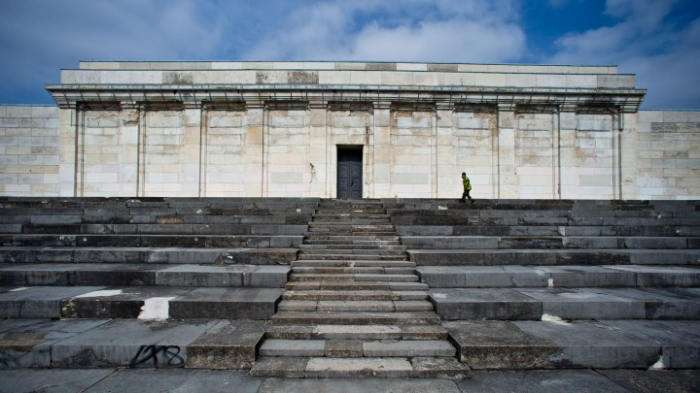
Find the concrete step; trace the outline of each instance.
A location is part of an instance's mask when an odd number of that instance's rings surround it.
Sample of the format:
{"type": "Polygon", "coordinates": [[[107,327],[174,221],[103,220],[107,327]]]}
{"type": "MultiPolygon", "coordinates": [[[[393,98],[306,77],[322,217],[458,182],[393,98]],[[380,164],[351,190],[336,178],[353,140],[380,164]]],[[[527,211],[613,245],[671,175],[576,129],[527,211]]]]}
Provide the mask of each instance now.
{"type": "Polygon", "coordinates": [[[433,304],[426,300],[368,300],[346,299],[340,299],[336,300],[283,300],[278,304],[277,311],[296,311],[343,312],[347,311],[354,312],[401,312],[424,311],[433,311],[433,304]]]}
{"type": "Polygon", "coordinates": [[[342,253],[346,252],[355,253],[368,253],[372,251],[377,252],[385,252],[394,251],[405,252],[406,248],[405,246],[398,244],[379,244],[375,243],[357,244],[340,244],[332,243],[330,244],[303,244],[299,245],[299,249],[303,252],[309,253],[320,252],[342,253]]]}
{"type": "Polygon", "coordinates": [[[397,239],[392,239],[392,236],[376,236],[381,239],[365,239],[367,240],[352,239],[352,236],[318,236],[313,238],[306,236],[303,243],[311,245],[330,245],[335,244],[339,245],[343,244],[347,245],[351,244],[355,244],[359,246],[400,246],[401,242],[399,241],[398,236],[393,236],[397,239]]]}
{"type": "Polygon", "coordinates": [[[305,239],[300,235],[233,235],[229,236],[207,235],[149,235],[127,234],[107,234],[103,235],[91,234],[68,235],[62,234],[42,234],[38,235],[26,234],[18,234],[8,235],[0,235],[0,245],[4,247],[167,247],[190,248],[228,248],[232,247],[259,248],[280,248],[299,247],[305,239]]]}
{"type": "Polygon", "coordinates": [[[464,321],[446,322],[444,325],[458,349],[461,361],[468,363],[471,368],[480,370],[519,369],[581,368],[608,369],[616,368],[661,370],[666,369],[700,369],[700,359],[697,355],[700,350],[700,321],[649,321],[627,320],[565,321],[464,321]]]}
{"type": "Polygon", "coordinates": [[[264,288],[176,287],[156,287],[152,286],[120,287],[91,286],[55,287],[37,286],[39,287],[0,287],[0,318],[18,319],[25,318],[120,318],[157,319],[178,318],[182,319],[203,318],[261,319],[268,319],[274,314],[276,305],[281,296],[282,289],[264,288]]]}
{"type": "Polygon", "coordinates": [[[394,268],[415,268],[416,266],[415,262],[405,261],[400,261],[380,260],[376,261],[366,260],[355,261],[343,260],[298,260],[290,262],[290,266],[294,268],[299,267],[371,267],[394,268]]]}
{"type": "Polygon", "coordinates": [[[587,249],[700,249],[700,237],[648,237],[644,236],[626,237],[604,236],[521,236],[513,237],[503,236],[499,237],[495,236],[402,236],[402,242],[407,248],[424,249],[587,249]]]}
{"type": "Polygon", "coordinates": [[[510,288],[541,287],[569,288],[576,287],[700,287],[700,266],[605,265],[601,266],[437,266],[422,266],[415,269],[421,280],[433,288],[479,288],[506,287],[510,288]]]}
{"type": "MultiPolygon", "coordinates": [[[[290,357],[284,358],[264,357],[258,359],[251,370],[250,375],[256,377],[302,378],[438,378],[461,379],[471,376],[469,367],[453,358],[415,357],[411,359],[399,358],[362,358],[290,357]]],[[[436,391],[443,388],[437,380],[420,388],[426,391],[436,391]]],[[[346,391],[353,391],[358,388],[358,384],[344,384],[340,387],[346,391]]],[[[374,388],[378,388],[375,383],[374,388]]]]}
{"type": "Polygon", "coordinates": [[[271,320],[274,324],[285,325],[324,324],[363,325],[372,324],[425,325],[431,325],[440,323],[440,317],[433,312],[422,311],[418,312],[327,312],[293,312],[281,311],[272,316],[271,320]]]}
{"type": "Polygon", "coordinates": [[[459,224],[451,225],[405,225],[395,222],[397,233],[403,236],[510,236],[514,237],[525,236],[570,236],[577,237],[609,236],[614,237],[619,236],[632,237],[636,236],[651,237],[700,237],[700,226],[670,225],[627,226],[615,225],[600,226],[544,225],[524,225],[518,224],[516,219],[511,219],[511,222],[488,225],[484,223],[459,224]]]}
{"type": "Polygon", "coordinates": [[[427,250],[407,249],[408,257],[419,266],[478,266],[519,265],[523,266],[592,265],[700,265],[700,249],[692,250],[627,250],[623,249],[605,250],[536,250],[532,249],[512,250],[485,250],[481,249],[461,250],[427,250]]]}
{"type": "Polygon", "coordinates": [[[273,325],[267,327],[265,337],[269,339],[320,340],[362,340],[367,341],[390,340],[444,340],[448,338],[447,330],[440,325],[315,325],[301,325],[297,326],[291,325],[273,325]]]}
{"type": "Polygon", "coordinates": [[[387,357],[454,357],[456,353],[455,346],[444,340],[388,340],[374,341],[352,340],[321,340],[313,339],[309,340],[281,339],[266,339],[262,344],[259,350],[259,355],[265,357],[321,357],[336,358],[341,357],[356,358],[387,357]]]}
{"type": "Polygon", "coordinates": [[[414,274],[392,274],[388,273],[382,274],[359,274],[331,274],[309,273],[300,273],[292,272],[289,277],[289,282],[297,282],[310,281],[314,282],[318,281],[331,282],[329,281],[342,282],[415,282],[419,281],[419,277],[414,274]]]}
{"type": "Polygon", "coordinates": [[[479,319],[498,320],[537,320],[550,318],[577,319],[637,319],[660,320],[700,320],[700,288],[671,288],[667,289],[649,288],[644,289],[630,288],[485,288],[433,288],[428,292],[437,312],[444,320],[475,320],[479,319]]]}
{"type": "Polygon", "coordinates": [[[352,254],[337,254],[313,253],[299,252],[297,259],[301,261],[312,260],[350,261],[405,261],[407,257],[406,253],[396,254],[397,253],[383,254],[360,254],[356,253],[352,254]]]}
{"type": "Polygon", "coordinates": [[[208,287],[240,287],[281,288],[286,284],[291,268],[287,266],[217,265],[200,265],[134,264],[72,264],[53,263],[49,264],[0,264],[0,286],[185,286],[208,287]]]}
{"type": "Polygon", "coordinates": [[[206,319],[190,321],[175,320],[161,321],[144,321],[129,319],[64,319],[58,320],[36,319],[0,320],[0,356],[4,368],[113,368],[117,367],[160,368],[178,367],[208,369],[249,369],[256,358],[256,349],[264,336],[265,325],[264,321],[206,319]]]}
{"type": "Polygon", "coordinates": [[[324,300],[343,300],[347,301],[356,300],[425,300],[429,299],[427,291],[403,291],[381,290],[292,290],[288,290],[283,293],[283,300],[298,300],[307,301],[311,300],[315,301],[324,300]]]}
{"type": "Polygon", "coordinates": [[[288,264],[297,257],[298,249],[294,248],[190,248],[123,247],[0,247],[0,263],[50,263],[54,262],[65,263],[147,263],[198,264],[236,264],[273,265],[288,264]]]}
{"type": "Polygon", "coordinates": [[[370,242],[374,241],[381,242],[398,242],[400,239],[398,235],[385,235],[387,236],[365,235],[348,236],[338,235],[328,235],[308,233],[304,238],[304,242],[331,242],[335,241],[342,242],[349,242],[353,243],[360,242],[370,242]]]}
{"type": "Polygon", "coordinates": [[[410,274],[415,274],[415,269],[412,267],[336,267],[303,267],[295,266],[293,269],[293,273],[298,274],[399,274],[403,275],[410,274]]]}
{"type": "Polygon", "coordinates": [[[408,291],[427,290],[429,285],[417,282],[375,282],[371,281],[363,282],[359,281],[351,282],[325,281],[305,281],[303,282],[289,282],[285,285],[285,289],[290,290],[325,290],[329,291],[358,290],[383,290],[408,291]]]}

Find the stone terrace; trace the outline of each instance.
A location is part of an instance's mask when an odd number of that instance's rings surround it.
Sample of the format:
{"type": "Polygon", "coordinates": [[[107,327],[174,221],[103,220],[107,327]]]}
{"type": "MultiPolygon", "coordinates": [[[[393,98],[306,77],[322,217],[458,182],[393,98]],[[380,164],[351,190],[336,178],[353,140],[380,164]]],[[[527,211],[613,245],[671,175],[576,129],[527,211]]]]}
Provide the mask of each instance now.
{"type": "Polygon", "coordinates": [[[700,365],[700,216],[698,202],[480,200],[474,205],[445,200],[394,199],[351,201],[280,198],[207,199],[187,198],[91,198],[74,199],[0,198],[0,318],[0,368],[52,367],[61,368],[122,366],[251,369],[254,375],[292,377],[402,377],[463,378],[470,370],[573,368],[660,368],[697,369],[700,365]]]}

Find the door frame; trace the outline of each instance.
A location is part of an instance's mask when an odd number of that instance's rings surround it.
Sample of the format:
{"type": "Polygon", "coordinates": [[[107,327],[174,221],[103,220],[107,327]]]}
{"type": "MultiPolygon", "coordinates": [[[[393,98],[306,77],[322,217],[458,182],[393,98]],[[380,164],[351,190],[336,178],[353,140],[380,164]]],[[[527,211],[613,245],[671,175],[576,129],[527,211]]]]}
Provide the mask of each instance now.
{"type": "Polygon", "coordinates": [[[341,151],[359,151],[359,155],[360,159],[359,163],[360,165],[360,181],[359,185],[360,189],[360,194],[359,198],[362,199],[364,196],[364,179],[366,174],[364,172],[364,153],[365,153],[363,145],[336,145],[336,158],[335,162],[336,168],[335,190],[336,198],[340,198],[340,180],[339,182],[340,174],[340,161],[341,151]]]}

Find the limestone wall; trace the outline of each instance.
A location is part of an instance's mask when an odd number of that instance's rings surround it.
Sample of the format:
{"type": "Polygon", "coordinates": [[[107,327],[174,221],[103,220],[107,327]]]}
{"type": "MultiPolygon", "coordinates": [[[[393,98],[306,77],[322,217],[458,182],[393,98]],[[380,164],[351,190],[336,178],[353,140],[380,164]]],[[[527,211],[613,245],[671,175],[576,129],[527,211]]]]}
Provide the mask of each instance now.
{"type": "Polygon", "coordinates": [[[35,195],[50,196],[59,196],[59,191],[59,116],[59,111],[58,107],[42,106],[0,106],[0,195],[15,196],[35,195]]]}
{"type": "Polygon", "coordinates": [[[546,107],[501,107],[485,105],[449,106],[341,103],[292,106],[160,109],[156,108],[90,108],[79,111],[50,107],[0,106],[2,195],[67,196],[271,196],[336,196],[337,148],[353,146],[363,150],[363,196],[368,197],[453,197],[460,195],[459,173],[467,171],[474,185],[473,195],[478,198],[651,199],[697,199],[700,195],[700,111],[640,111],[637,115],[578,111],[559,111],[546,107]]]}
{"type": "Polygon", "coordinates": [[[700,199],[700,111],[639,111],[637,123],[636,160],[638,173],[636,185],[638,188],[637,199],[700,199]]]}

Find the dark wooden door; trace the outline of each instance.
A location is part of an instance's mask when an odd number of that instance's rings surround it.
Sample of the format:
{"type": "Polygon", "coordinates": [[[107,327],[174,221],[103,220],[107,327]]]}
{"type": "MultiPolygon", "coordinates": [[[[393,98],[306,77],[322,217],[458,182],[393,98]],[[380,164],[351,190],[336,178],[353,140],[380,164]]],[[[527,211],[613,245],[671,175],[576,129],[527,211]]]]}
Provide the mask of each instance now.
{"type": "Polygon", "coordinates": [[[338,149],[338,176],[337,197],[345,199],[350,198],[362,198],[362,149],[338,149]]]}

